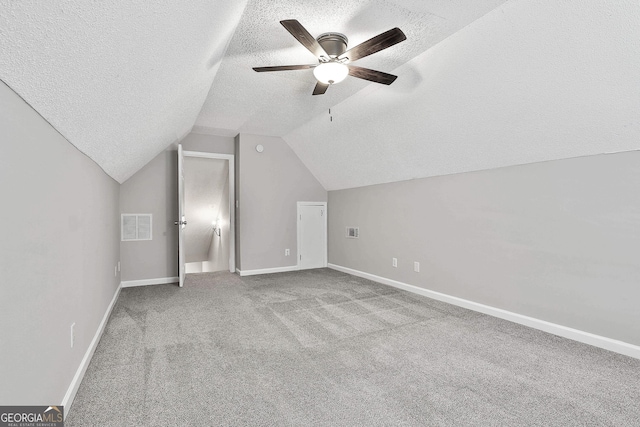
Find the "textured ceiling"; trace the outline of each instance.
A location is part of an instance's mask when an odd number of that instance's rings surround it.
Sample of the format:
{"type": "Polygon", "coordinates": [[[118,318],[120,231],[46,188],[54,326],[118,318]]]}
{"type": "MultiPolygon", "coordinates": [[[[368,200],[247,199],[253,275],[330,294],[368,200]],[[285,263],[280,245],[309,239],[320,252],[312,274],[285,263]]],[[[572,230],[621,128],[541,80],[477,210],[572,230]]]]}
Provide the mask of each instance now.
{"type": "MultiPolygon", "coordinates": [[[[315,37],[326,32],[340,32],[348,36],[350,48],[392,27],[400,27],[407,37],[406,41],[356,62],[360,66],[390,72],[482,16],[507,0],[358,0],[354,1],[332,0],[301,1],[293,0],[249,0],[196,124],[222,135],[234,135],[240,132],[276,136],[282,136],[351,96],[372,83],[350,77],[321,96],[310,96],[316,81],[311,70],[259,73],[252,71],[253,66],[304,64],[315,64],[317,60],[311,53],[293,38],[278,21],[285,19],[297,19],[315,37]]],[[[414,85],[422,79],[421,70],[409,69],[399,79],[414,85]]]]}
{"type": "Polygon", "coordinates": [[[433,0],[279,1],[257,0],[226,2],[211,0],[149,2],[140,0],[91,2],[69,0],[62,2],[0,0],[0,77],[70,141],[121,183],[192,128],[232,137],[240,132],[283,137],[327,190],[608,152],[640,149],[640,3],[636,0],[433,0]],[[399,75],[397,82],[387,87],[349,77],[322,96],[310,96],[315,81],[310,70],[256,74],[250,67],[312,63],[316,59],[278,23],[283,19],[297,19],[314,35],[333,30],[348,35],[350,47],[397,25],[407,34],[407,41],[359,61],[355,64],[399,75]]]}
{"type": "Polygon", "coordinates": [[[19,94],[75,146],[95,161],[114,179],[123,182],[169,145],[189,132],[201,108],[244,7],[245,1],[198,0],[184,1],[171,0],[159,2],[142,0],[76,1],[0,0],[0,78],[19,94]]]}
{"type": "Polygon", "coordinates": [[[567,0],[512,0],[397,69],[398,81],[388,88],[371,85],[331,108],[333,122],[325,111],[283,137],[325,188],[330,190],[602,153],[640,149],[640,1],[567,0]]]}

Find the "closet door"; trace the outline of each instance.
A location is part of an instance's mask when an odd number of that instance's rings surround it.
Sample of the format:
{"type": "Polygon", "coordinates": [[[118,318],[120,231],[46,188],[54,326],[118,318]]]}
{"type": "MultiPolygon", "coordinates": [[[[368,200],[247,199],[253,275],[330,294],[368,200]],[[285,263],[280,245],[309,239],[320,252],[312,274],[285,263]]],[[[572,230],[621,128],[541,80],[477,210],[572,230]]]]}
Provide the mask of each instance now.
{"type": "Polygon", "coordinates": [[[326,203],[319,202],[315,203],[311,202],[298,202],[298,269],[304,269],[321,268],[327,266],[327,226],[326,203]]]}

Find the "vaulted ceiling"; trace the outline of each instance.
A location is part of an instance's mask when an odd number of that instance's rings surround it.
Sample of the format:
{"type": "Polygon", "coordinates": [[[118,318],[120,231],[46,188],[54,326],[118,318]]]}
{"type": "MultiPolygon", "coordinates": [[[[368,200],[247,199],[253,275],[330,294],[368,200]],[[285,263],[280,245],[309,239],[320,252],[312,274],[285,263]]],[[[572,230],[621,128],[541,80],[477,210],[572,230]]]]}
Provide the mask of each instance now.
{"type": "MultiPolygon", "coordinates": [[[[249,0],[196,124],[217,130],[230,129],[233,135],[242,132],[275,136],[283,136],[319,115],[327,116],[328,109],[344,101],[369,85],[367,81],[350,78],[330,89],[322,96],[311,96],[316,81],[311,70],[264,73],[258,74],[251,69],[255,66],[313,64],[318,62],[314,55],[301,45],[278,21],[285,19],[296,19],[315,37],[327,32],[341,32],[349,38],[349,48],[394,27],[400,27],[407,37],[406,41],[358,61],[357,65],[382,71],[391,72],[484,15],[507,0],[484,0],[426,1],[422,0],[296,1],[249,0]]],[[[419,70],[411,70],[411,74],[405,74],[399,79],[415,83],[421,78],[419,70]]]]}
{"type": "Polygon", "coordinates": [[[155,2],[119,0],[106,2],[0,2],[0,78],[25,99],[68,140],[95,161],[114,179],[123,182],[161,151],[197,126],[216,134],[232,136],[240,132],[283,137],[327,190],[608,152],[640,149],[640,4],[633,0],[454,0],[284,1],[255,0],[227,2],[208,0],[155,2]],[[400,77],[389,87],[352,78],[330,88],[324,96],[310,96],[315,82],[311,70],[255,74],[251,66],[312,64],[317,60],[278,23],[283,19],[298,19],[314,36],[331,31],[345,33],[351,47],[387,29],[400,26],[408,40],[360,61],[359,65],[395,74],[400,77]]]}
{"type": "Polygon", "coordinates": [[[90,157],[117,181],[122,182],[135,173],[169,145],[189,133],[207,95],[246,2],[210,0],[169,1],[125,0],[91,1],[76,0],[62,1],[0,1],[0,78],[22,97],[76,147],[90,157]]]}

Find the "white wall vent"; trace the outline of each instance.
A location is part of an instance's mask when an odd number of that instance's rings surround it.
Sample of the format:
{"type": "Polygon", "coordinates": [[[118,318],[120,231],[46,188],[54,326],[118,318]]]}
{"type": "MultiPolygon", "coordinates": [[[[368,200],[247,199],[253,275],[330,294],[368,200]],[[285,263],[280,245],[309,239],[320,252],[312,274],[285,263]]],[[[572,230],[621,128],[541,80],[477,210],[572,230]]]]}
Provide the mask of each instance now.
{"type": "Polygon", "coordinates": [[[349,238],[359,238],[359,227],[346,227],[346,237],[349,238]]]}
{"type": "Polygon", "coordinates": [[[152,240],[152,214],[121,214],[121,241],[127,241],[152,240]]]}

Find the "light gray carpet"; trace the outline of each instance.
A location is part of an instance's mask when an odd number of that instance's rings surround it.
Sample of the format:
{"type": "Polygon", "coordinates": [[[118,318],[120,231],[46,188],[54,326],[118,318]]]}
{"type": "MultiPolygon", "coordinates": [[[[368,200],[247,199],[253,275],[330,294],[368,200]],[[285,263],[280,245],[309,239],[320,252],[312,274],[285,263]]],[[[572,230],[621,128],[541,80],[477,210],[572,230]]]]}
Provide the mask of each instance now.
{"type": "Polygon", "coordinates": [[[67,419],[67,426],[231,426],[235,425],[412,426],[524,426],[640,425],[640,361],[327,269],[240,278],[228,273],[189,274],[184,288],[168,285],[123,289],[67,419]]]}

